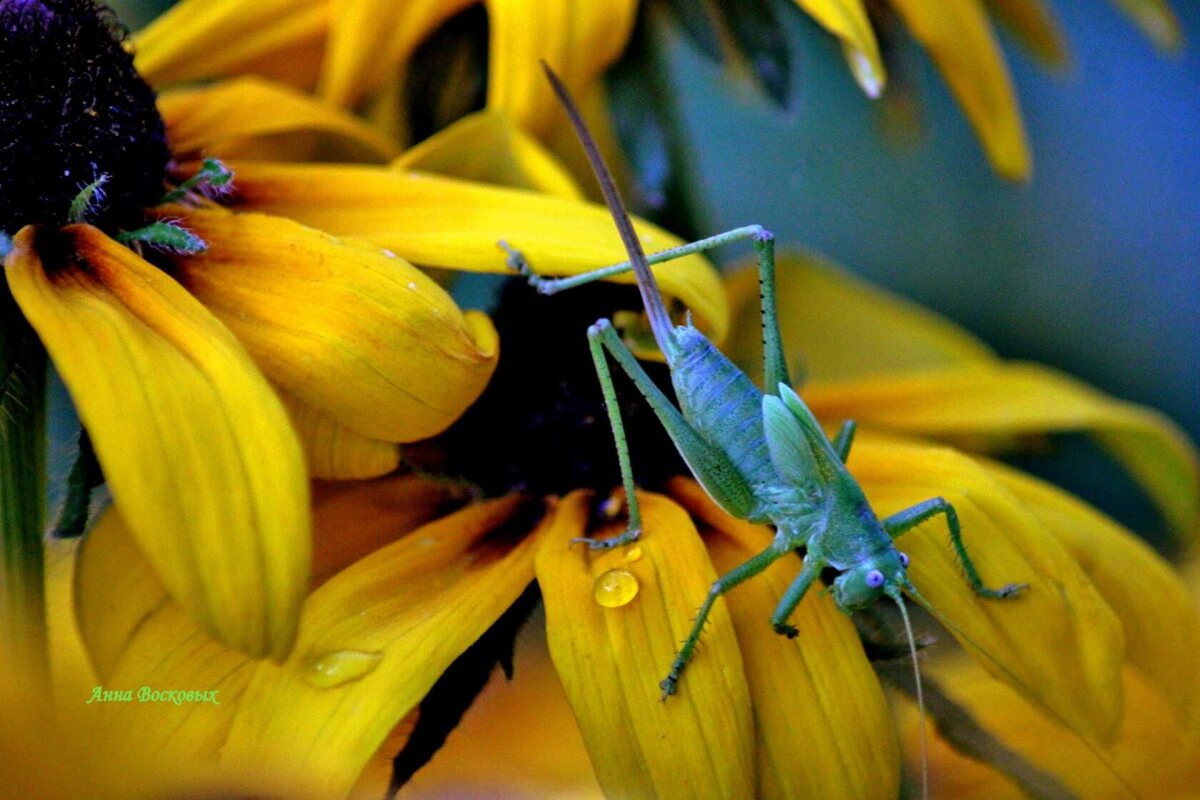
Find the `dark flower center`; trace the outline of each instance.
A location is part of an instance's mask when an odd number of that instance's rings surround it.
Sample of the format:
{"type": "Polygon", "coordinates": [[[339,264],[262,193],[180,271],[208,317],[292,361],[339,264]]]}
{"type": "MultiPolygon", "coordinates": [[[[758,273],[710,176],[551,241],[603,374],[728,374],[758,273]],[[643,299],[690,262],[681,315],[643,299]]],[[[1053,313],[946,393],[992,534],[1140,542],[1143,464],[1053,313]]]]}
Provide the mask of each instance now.
{"type": "Polygon", "coordinates": [[[155,94],[134,69],[132,56],[121,46],[126,33],[110,10],[89,0],[0,0],[0,167],[0,231],[11,234],[24,225],[34,223],[67,223],[72,203],[87,185],[102,181],[83,215],[88,222],[108,228],[139,223],[141,209],[155,204],[162,194],[165,168],[170,156],[163,123],[155,105],[155,94]]]}
{"type": "MultiPolygon", "coordinates": [[[[613,436],[587,342],[587,327],[601,317],[611,317],[615,310],[640,307],[640,298],[633,287],[598,284],[545,298],[516,278],[506,284],[493,319],[500,335],[501,353],[497,370],[483,395],[452,428],[431,444],[458,475],[494,495],[518,490],[538,494],[560,494],[578,488],[607,489],[621,484],[613,436]]],[[[637,486],[655,489],[670,476],[687,473],[673,445],[645,399],[615,364],[611,366],[630,448],[637,486]]],[[[663,364],[642,362],[653,379],[673,398],[669,374],[663,364]]]]}

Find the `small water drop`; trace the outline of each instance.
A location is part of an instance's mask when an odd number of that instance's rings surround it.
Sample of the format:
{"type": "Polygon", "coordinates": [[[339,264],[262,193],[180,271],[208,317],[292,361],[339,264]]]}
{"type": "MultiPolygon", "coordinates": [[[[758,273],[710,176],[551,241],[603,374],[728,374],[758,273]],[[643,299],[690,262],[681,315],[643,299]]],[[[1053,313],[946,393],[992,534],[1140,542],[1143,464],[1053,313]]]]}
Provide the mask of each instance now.
{"type": "Polygon", "coordinates": [[[305,681],[316,688],[333,688],[361,678],[373,671],[383,658],[383,653],[346,650],[328,653],[312,660],[305,674],[305,681]]]}
{"type": "Polygon", "coordinates": [[[593,586],[593,597],[598,604],[607,608],[617,608],[625,605],[632,601],[639,591],[639,583],[632,573],[623,569],[610,569],[596,579],[593,586]]]}
{"type": "Polygon", "coordinates": [[[635,562],[641,559],[643,551],[640,545],[633,545],[626,550],[625,555],[625,560],[628,562],[635,562]]]}

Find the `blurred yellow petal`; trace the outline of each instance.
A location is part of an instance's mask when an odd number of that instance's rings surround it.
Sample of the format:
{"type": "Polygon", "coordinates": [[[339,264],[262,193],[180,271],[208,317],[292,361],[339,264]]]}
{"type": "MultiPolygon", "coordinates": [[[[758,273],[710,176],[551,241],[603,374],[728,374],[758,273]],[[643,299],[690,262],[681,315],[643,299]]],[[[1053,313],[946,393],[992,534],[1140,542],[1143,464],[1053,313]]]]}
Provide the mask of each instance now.
{"type": "Polygon", "coordinates": [[[863,4],[860,0],[796,0],[797,5],[809,14],[823,27],[841,40],[845,56],[855,78],[865,92],[872,98],[879,97],[886,81],[886,73],[875,36],[863,4]]]}
{"type": "Polygon", "coordinates": [[[170,8],[134,37],[135,65],[142,76],[155,85],[252,73],[274,78],[302,88],[315,83],[322,44],[329,24],[329,3],[324,0],[261,0],[251,3],[244,0],[183,0],[170,8]]]}
{"type": "MultiPolygon", "coordinates": [[[[793,641],[774,633],[769,621],[780,599],[799,572],[800,558],[783,559],[725,596],[743,656],[755,711],[758,788],[755,796],[763,798],[822,797],[866,800],[896,796],[899,790],[899,750],[888,704],[877,676],[867,660],[854,625],[825,592],[810,591],[790,620],[801,632],[793,641]]],[[[768,528],[733,519],[719,509],[697,483],[677,478],[671,485],[671,493],[697,518],[712,529],[706,539],[716,570],[725,574],[769,547],[774,533],[768,528]]]]}
{"type": "Polygon", "coordinates": [[[45,591],[47,636],[52,696],[59,719],[73,718],[80,697],[86,698],[99,679],[92,666],[79,627],[75,610],[75,583],[77,556],[81,541],[78,537],[62,539],[50,536],[44,541],[46,564],[45,591]]]}
{"type": "Polygon", "coordinates": [[[408,0],[401,7],[393,0],[332,0],[329,4],[331,21],[317,93],[328,102],[345,107],[355,107],[364,95],[381,85],[397,71],[420,43],[444,21],[471,4],[473,0],[408,0]]]}
{"type": "Polygon", "coordinates": [[[395,442],[426,438],[444,430],[479,396],[494,369],[497,356],[496,334],[488,319],[478,312],[461,312],[447,293],[420,271],[395,256],[357,242],[339,240],[286,219],[261,215],[198,210],[188,212],[185,225],[209,245],[204,254],[174,258],[180,281],[235,333],[270,380],[363,437],[395,442]]]}
{"type": "Polygon", "coordinates": [[[706,633],[674,696],[661,703],[659,682],[666,674],[678,643],[689,633],[692,615],[717,576],[686,512],[662,496],[639,492],[645,532],[636,547],[593,553],[569,545],[570,538],[583,534],[589,512],[589,495],[576,491],[562,501],[549,524],[540,529],[535,568],[545,603],[550,653],[580,726],[604,793],[621,797],[753,797],[754,774],[753,735],[749,693],[735,636],[723,602],[714,607],[706,633]],[[596,579],[611,570],[624,570],[623,579],[638,591],[625,604],[603,607],[593,595],[596,579]]]}
{"type": "Polygon", "coordinates": [[[288,798],[345,796],[395,725],[418,704],[444,670],[516,600],[532,579],[532,539],[487,536],[514,517],[522,501],[512,498],[472,506],[424,527],[353,564],[320,587],[307,601],[296,648],[282,665],[259,662],[238,708],[222,757],[222,765],[236,774],[273,774],[288,782],[288,798]]]}
{"type": "MultiPolygon", "coordinates": [[[[776,269],[779,320],[786,353],[800,365],[805,381],[816,382],[996,360],[985,344],[957,325],[920,306],[864,282],[829,261],[813,254],[786,252],[778,255],[776,269]]],[[[762,366],[761,318],[757,267],[749,260],[725,279],[733,321],[726,351],[756,381],[761,382],[762,366]]]]}
{"type": "Polygon", "coordinates": [[[13,295],[45,344],[67,386],[93,442],[117,506],[170,594],[219,639],[251,655],[281,657],[290,649],[310,567],[308,496],[301,451],[281,404],[238,342],[199,302],[165,274],[92,227],[73,225],[58,232],[25,228],[16,238],[5,269],[13,295]]]}
{"type": "Polygon", "coordinates": [[[1179,23],[1167,0],[1113,0],[1114,4],[1132,18],[1145,34],[1151,38],[1158,47],[1165,50],[1176,50],[1181,47],[1183,42],[1182,33],[1179,23]]]}
{"type": "Polygon", "coordinates": [[[400,450],[397,444],[363,436],[340,424],[326,414],[288,394],[281,393],[282,399],[304,451],[308,472],[311,478],[342,480],[373,478],[392,472],[400,464],[400,450]]]}
{"type": "MultiPolygon", "coordinates": [[[[1111,749],[1103,750],[1091,746],[1049,720],[1005,685],[991,679],[963,658],[935,668],[935,674],[945,690],[991,732],[1035,766],[1057,777],[1073,796],[1090,800],[1126,800],[1133,797],[1161,800],[1189,800],[1200,795],[1200,738],[1179,728],[1165,702],[1132,670],[1126,669],[1122,679],[1130,708],[1121,738],[1111,749]]],[[[995,771],[958,753],[938,737],[932,738],[930,752],[930,796],[936,800],[1022,800],[1028,796],[995,771]]],[[[914,713],[905,719],[904,733],[911,760],[917,750],[918,730],[914,713]]]]}
{"type": "Polygon", "coordinates": [[[340,137],[357,146],[370,158],[385,160],[395,156],[398,150],[394,143],[365,123],[344,111],[320,102],[288,85],[256,77],[247,76],[200,88],[172,90],[159,95],[158,106],[166,124],[173,154],[178,158],[198,154],[228,153],[228,145],[251,138],[299,132],[319,132],[340,137]]]}
{"type": "Polygon", "coordinates": [[[1029,180],[1032,168],[1031,159],[1015,95],[1003,57],[980,0],[959,0],[943,3],[932,3],[925,0],[889,0],[915,38],[928,50],[982,142],[990,162],[997,172],[1010,179],[1029,180]]]}
{"type": "Polygon", "coordinates": [[[995,435],[1075,431],[1092,434],[1121,461],[1154,500],[1176,533],[1190,541],[1200,527],[1200,462],[1185,434],[1165,416],[1146,408],[1115,400],[1054,370],[1032,364],[1011,363],[985,368],[980,366],[811,385],[804,396],[819,418],[854,419],[864,423],[928,436],[995,435]]]}
{"type": "Polygon", "coordinates": [[[1139,669],[1165,697],[1182,725],[1190,722],[1198,711],[1197,694],[1200,689],[1200,620],[1194,600],[1181,579],[1145,542],[1093,509],[1069,495],[1021,473],[997,464],[986,464],[989,471],[1042,523],[1046,530],[1067,548],[1121,620],[1126,642],[1126,661],[1139,669]]]}
{"type": "Polygon", "coordinates": [[[418,170],[508,187],[534,190],[569,199],[582,199],[582,194],[571,176],[537,140],[517,128],[505,112],[485,110],[463,118],[407,151],[392,163],[399,170],[418,170]]]}
{"type": "Polygon", "coordinates": [[[885,516],[941,495],[956,508],[965,545],[984,582],[993,587],[1008,583],[1030,584],[1019,596],[1002,601],[976,597],[964,578],[962,567],[947,539],[946,519],[937,516],[899,539],[897,546],[911,557],[910,578],[933,609],[957,629],[951,631],[984,668],[1080,734],[1094,740],[1109,741],[1117,734],[1123,709],[1119,674],[1125,648],[1120,622],[1069,553],[1005,487],[970,459],[950,450],[863,434],[856,439],[848,464],[878,514],[885,516]]]}
{"type": "Polygon", "coordinates": [[[637,5],[634,0],[612,0],[602,3],[583,0],[485,0],[489,16],[488,108],[506,111],[518,126],[536,135],[546,135],[562,111],[538,63],[543,61],[553,68],[573,95],[581,95],[622,52],[632,29],[637,5]]]}
{"type": "Polygon", "coordinates": [[[1067,47],[1058,23],[1049,6],[1042,0],[985,0],[987,8],[992,17],[1018,40],[1023,47],[1048,66],[1058,68],[1066,66],[1070,59],[1067,47]]]}
{"type": "MultiPolygon", "coordinates": [[[[570,275],[625,260],[625,255],[606,208],[530,192],[494,187],[421,173],[348,166],[305,166],[239,161],[230,165],[235,173],[235,201],[246,209],[280,215],[339,236],[356,237],[393,251],[402,258],[418,265],[494,273],[510,272],[497,242],[503,239],[524,253],[532,267],[543,274],[570,275]]],[[[663,292],[682,301],[713,340],[721,340],[729,326],[718,274],[704,258],[690,255],[655,267],[663,292]]],[[[647,222],[634,222],[648,253],[682,244],[678,238],[647,222]]],[[[614,281],[634,283],[628,273],[614,281]]]]}

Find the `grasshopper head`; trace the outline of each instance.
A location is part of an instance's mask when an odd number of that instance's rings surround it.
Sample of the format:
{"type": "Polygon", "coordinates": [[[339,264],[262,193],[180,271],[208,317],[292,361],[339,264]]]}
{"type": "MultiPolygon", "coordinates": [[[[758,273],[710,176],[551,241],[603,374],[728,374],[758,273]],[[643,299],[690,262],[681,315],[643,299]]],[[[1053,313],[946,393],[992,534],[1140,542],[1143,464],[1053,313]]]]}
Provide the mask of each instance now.
{"type": "Polygon", "coordinates": [[[882,595],[894,596],[902,588],[908,585],[906,571],[909,561],[907,556],[894,548],[890,547],[884,551],[872,555],[856,565],[842,572],[834,581],[832,589],[835,600],[842,609],[849,612],[861,609],[869,605],[882,595]]]}

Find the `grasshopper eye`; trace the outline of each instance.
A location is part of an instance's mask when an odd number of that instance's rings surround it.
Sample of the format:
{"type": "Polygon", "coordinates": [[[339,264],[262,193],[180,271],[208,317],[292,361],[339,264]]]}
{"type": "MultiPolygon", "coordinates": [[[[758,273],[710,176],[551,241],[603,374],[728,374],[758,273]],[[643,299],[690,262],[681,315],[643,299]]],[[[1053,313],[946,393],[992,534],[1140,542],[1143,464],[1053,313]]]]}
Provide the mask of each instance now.
{"type": "Polygon", "coordinates": [[[870,570],[865,577],[865,583],[870,588],[877,588],[883,585],[885,579],[883,573],[878,570],[870,570]]]}
{"type": "Polygon", "coordinates": [[[903,568],[908,568],[910,561],[908,555],[902,552],[898,552],[899,558],[903,568]]]}

